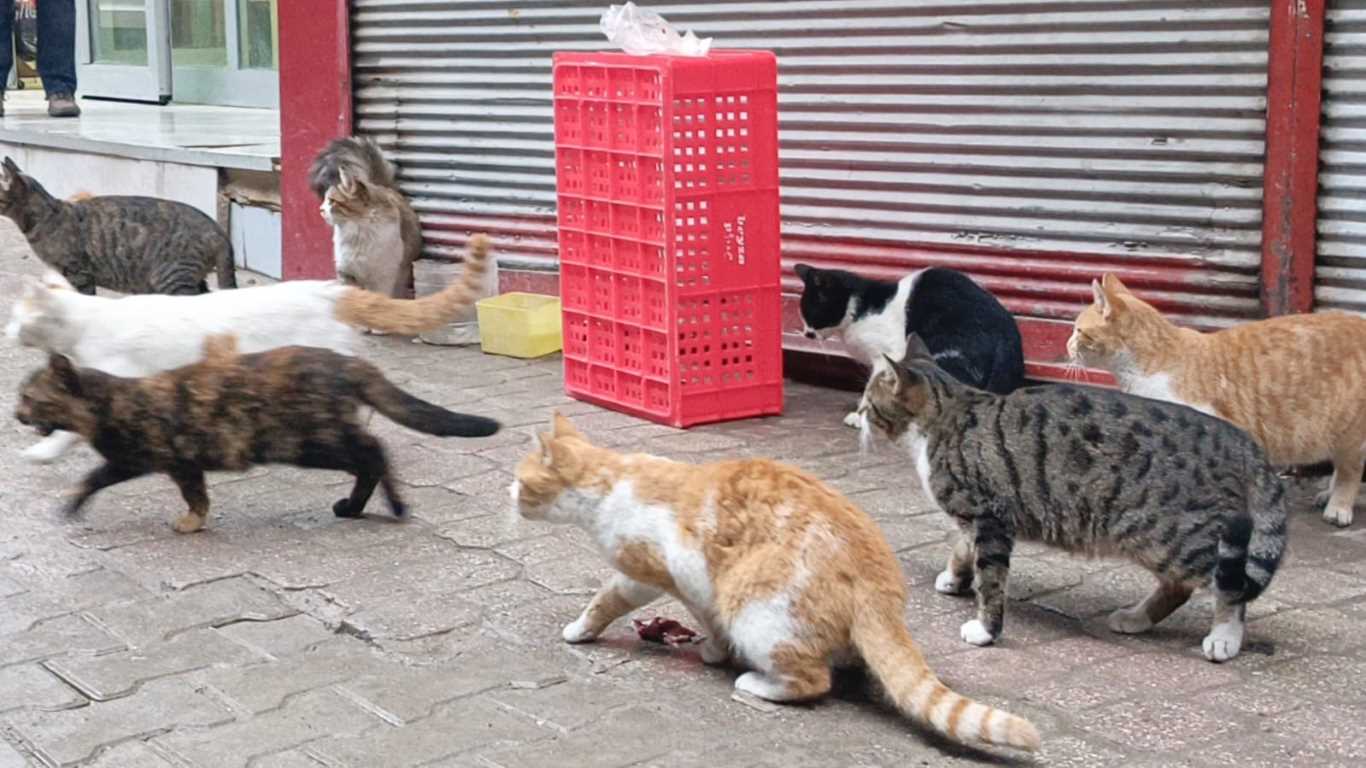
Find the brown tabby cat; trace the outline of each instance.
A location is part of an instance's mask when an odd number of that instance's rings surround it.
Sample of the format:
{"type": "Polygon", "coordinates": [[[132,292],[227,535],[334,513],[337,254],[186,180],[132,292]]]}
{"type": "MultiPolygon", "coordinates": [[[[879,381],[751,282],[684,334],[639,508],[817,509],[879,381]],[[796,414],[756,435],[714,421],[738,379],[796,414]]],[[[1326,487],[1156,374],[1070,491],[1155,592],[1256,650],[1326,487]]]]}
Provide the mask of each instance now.
{"type": "Polygon", "coordinates": [[[1183,404],[1224,419],[1247,431],[1264,449],[1273,465],[1295,465],[1332,461],[1334,471],[1323,515],[1328,522],[1341,526],[1351,525],[1366,455],[1366,318],[1335,312],[1275,317],[1206,334],[1178,327],[1128,290],[1116,276],[1107,274],[1101,282],[1093,282],[1093,303],[1079,314],[1067,349],[1076,363],[1110,369],[1125,392],[1183,404]]]}
{"type": "Polygon", "coordinates": [[[734,682],[736,690],[777,702],[815,699],[830,690],[832,662],[861,656],[904,714],[955,740],[1038,749],[1039,735],[1030,722],[959,695],[943,685],[929,668],[904,623],[905,585],[897,560],[875,522],[845,498],[801,470],[759,458],[693,466],[643,454],[624,455],[593,445],[558,413],[549,432],[540,435],[540,445],[520,463],[510,492],[523,518],[578,525],[589,533],[618,574],[562,632],[567,643],[591,642],[615,620],[667,592],[685,604],[707,631],[701,659],[710,664],[723,664],[731,655],[751,668],[734,682]]]}
{"type": "Polygon", "coordinates": [[[209,514],[204,472],[212,470],[243,471],[255,464],[276,463],[345,471],[357,477],[351,493],[332,506],[338,517],[359,517],[377,484],[381,485],[396,517],[404,514],[381,443],[365,430],[357,414],[364,404],[408,428],[439,436],[484,436],[496,433],[500,425],[491,419],[455,413],[409,395],[388,382],[373,364],[317,347],[286,347],[239,357],[233,336],[214,336],[204,343],[204,361],[143,378],[120,378],[91,369],[76,369],[65,356],[51,355],[48,366],[31,374],[22,386],[16,419],[46,436],[59,429],[80,433],[105,460],[77,489],[65,511],[73,516],[92,495],[104,488],[151,473],[165,473],[177,484],[189,509],[172,524],[182,534],[202,529],[209,514]]]}
{"type": "Polygon", "coordinates": [[[412,264],[421,254],[422,243],[421,226],[416,214],[398,186],[394,167],[383,155],[377,144],[368,138],[349,137],[334,140],[315,159],[309,175],[310,186],[322,201],[322,216],[333,229],[335,267],[338,277],[346,283],[400,298],[412,296],[412,264]]]}

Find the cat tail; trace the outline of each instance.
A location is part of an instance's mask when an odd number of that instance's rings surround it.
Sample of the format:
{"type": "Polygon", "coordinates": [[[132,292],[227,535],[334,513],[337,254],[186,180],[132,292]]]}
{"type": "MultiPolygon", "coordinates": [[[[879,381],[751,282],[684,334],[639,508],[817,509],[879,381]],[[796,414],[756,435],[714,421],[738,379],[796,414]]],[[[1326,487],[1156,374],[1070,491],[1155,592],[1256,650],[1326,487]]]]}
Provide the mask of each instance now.
{"type": "Polygon", "coordinates": [[[352,326],[401,335],[413,335],[438,328],[451,321],[481,297],[491,242],[487,235],[477,234],[470,239],[461,279],[435,294],[416,299],[397,299],[390,296],[357,288],[347,288],[337,303],[334,314],[339,320],[352,326]]]}
{"type": "Polygon", "coordinates": [[[1040,738],[1036,727],[1025,719],[960,695],[945,686],[929,668],[903,622],[899,606],[897,612],[864,609],[853,626],[852,640],[868,667],[883,685],[898,710],[917,722],[959,743],[980,743],[1007,746],[1030,751],[1039,750],[1040,738]]]}
{"type": "Polygon", "coordinates": [[[1239,515],[1226,523],[1218,544],[1218,559],[1215,571],[1215,585],[1218,591],[1233,603],[1245,603],[1257,598],[1269,584],[1277,569],[1284,552],[1287,538],[1286,523],[1287,516],[1284,485],[1270,468],[1265,468],[1249,486],[1249,514],[1239,515]]]}
{"type": "Polygon", "coordinates": [[[217,286],[219,290],[237,288],[234,253],[231,241],[224,235],[222,247],[217,255],[215,267],[217,279],[217,286]]]}
{"type": "Polygon", "coordinates": [[[368,363],[354,361],[368,368],[364,374],[360,394],[363,401],[391,420],[410,429],[437,436],[481,437],[497,434],[501,425],[495,420],[478,416],[456,413],[408,394],[387,380],[378,370],[368,363]]]}

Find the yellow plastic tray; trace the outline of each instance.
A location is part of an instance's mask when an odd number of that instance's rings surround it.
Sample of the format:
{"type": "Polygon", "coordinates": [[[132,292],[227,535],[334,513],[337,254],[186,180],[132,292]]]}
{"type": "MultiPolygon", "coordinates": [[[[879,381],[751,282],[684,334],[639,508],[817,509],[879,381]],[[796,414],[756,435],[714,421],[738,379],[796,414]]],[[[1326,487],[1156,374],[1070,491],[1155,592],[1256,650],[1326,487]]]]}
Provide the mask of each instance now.
{"type": "Polygon", "coordinates": [[[535,358],[559,351],[562,347],[561,304],[559,297],[519,292],[511,292],[499,296],[482,299],[476,303],[482,352],[522,358],[535,358]]]}

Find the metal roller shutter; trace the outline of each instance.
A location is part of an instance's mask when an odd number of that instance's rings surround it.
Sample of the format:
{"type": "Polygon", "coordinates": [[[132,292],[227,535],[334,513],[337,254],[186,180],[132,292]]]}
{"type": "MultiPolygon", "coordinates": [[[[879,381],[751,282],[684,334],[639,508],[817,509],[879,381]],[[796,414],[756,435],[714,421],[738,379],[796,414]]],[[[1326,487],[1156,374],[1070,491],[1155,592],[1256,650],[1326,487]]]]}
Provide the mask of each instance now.
{"type": "Polygon", "coordinates": [[[1324,66],[1318,208],[1319,212],[1315,274],[1315,306],[1319,309],[1344,309],[1366,313],[1366,0],[1332,0],[1327,7],[1324,43],[1324,66]]]}
{"type": "MultiPolygon", "coordinates": [[[[1157,303],[1187,322],[1214,326],[1258,314],[1268,15],[1267,0],[1211,0],[1195,5],[1179,0],[940,0],[923,3],[900,0],[651,3],[677,25],[716,39],[717,46],[773,49],[779,56],[784,260],[849,265],[866,272],[896,275],[929,264],[952,264],[976,276],[1020,315],[1048,319],[1053,337],[1089,297],[1088,282],[1098,269],[1116,269],[1157,303]]],[[[357,131],[375,136],[400,162],[402,183],[423,217],[430,255],[451,254],[470,228],[499,232],[505,261],[548,266],[555,260],[550,55],[554,51],[604,49],[597,22],[606,0],[490,2],[354,0],[352,18],[357,131]]]]}

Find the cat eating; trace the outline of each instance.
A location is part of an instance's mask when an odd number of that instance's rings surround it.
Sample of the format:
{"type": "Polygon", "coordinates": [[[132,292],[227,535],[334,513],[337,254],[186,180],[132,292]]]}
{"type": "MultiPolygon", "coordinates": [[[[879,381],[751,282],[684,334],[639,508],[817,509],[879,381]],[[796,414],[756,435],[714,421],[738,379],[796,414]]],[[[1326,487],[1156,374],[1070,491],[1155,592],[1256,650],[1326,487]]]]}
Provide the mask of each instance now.
{"type": "Polygon", "coordinates": [[[196,208],[179,202],[144,196],[78,196],[67,202],[51,196],[36,180],[24,174],[8,156],[0,166],[0,213],[14,221],[40,260],[63,275],[81,293],[94,294],[97,286],[129,294],[157,293],[178,295],[208,293],[206,274],[216,268],[219,288],[236,288],[235,265],[230,238],[214,220],[196,208]]]}
{"type": "Polygon", "coordinates": [[[935,586],[943,594],[977,591],[977,617],[961,626],[962,640],[975,645],[991,644],[1002,634],[1011,551],[1016,540],[1038,541],[1086,556],[1122,556],[1150,570],[1159,586],[1139,604],[1110,614],[1109,628],[1120,633],[1142,633],[1183,605],[1197,587],[1212,587],[1216,600],[1213,628],[1201,643],[1206,658],[1219,663],[1237,656],[1242,644],[1246,606],[1268,586],[1283,556],[1286,540],[1286,491],[1259,447],[1236,427],[1185,407],[1106,390],[1059,385],[1030,387],[1002,396],[966,387],[939,367],[922,341],[914,335],[908,340],[906,357],[874,375],[865,389],[864,435],[881,434],[906,449],[924,490],[960,526],[959,538],[935,586]]]}
{"type": "Polygon", "coordinates": [[[1074,361],[1111,370],[1125,392],[1186,405],[1226,420],[1247,431],[1265,450],[1271,462],[1283,466],[1333,462],[1329,491],[1319,497],[1325,521],[1340,526],[1350,526],[1366,460],[1366,399],[1360,384],[1366,376],[1366,318],[1341,312],[1288,315],[1244,324],[1208,334],[1175,326],[1151,305],[1134,295],[1116,276],[1109,274],[1092,284],[1093,302],[1077,316],[1067,348],[1074,361]]]}
{"type": "MultiPolygon", "coordinates": [[[[411,335],[437,327],[463,312],[481,295],[490,248],[487,236],[473,235],[461,280],[430,296],[412,300],[402,300],[329,281],[295,281],[196,296],[129,296],[117,299],[79,294],[56,273],[49,273],[40,283],[30,284],[15,307],[5,333],[22,344],[69,357],[76,366],[95,369],[117,376],[145,376],[198,361],[209,335],[233,332],[242,351],[248,354],[291,345],[327,348],[340,354],[352,355],[361,327],[411,335]]],[[[53,461],[79,442],[79,436],[59,431],[25,451],[25,459],[37,462],[53,461]]]]}
{"type": "Polygon", "coordinates": [[[707,634],[700,653],[707,664],[722,664],[732,657],[752,668],[735,681],[735,690],[775,702],[815,699],[830,690],[832,663],[860,656],[883,684],[899,711],[957,742],[999,744],[1033,751],[1040,745],[1037,731],[1029,721],[960,696],[943,685],[928,667],[903,622],[905,587],[897,560],[874,521],[846,499],[803,471],[767,460],[741,460],[694,466],[642,454],[622,455],[592,444],[558,413],[532,453],[521,460],[510,493],[519,512],[525,519],[577,525],[586,530],[618,573],[590,602],[579,618],[564,628],[563,638],[572,644],[593,641],[616,619],[668,592],[687,606],[707,634]]]}
{"type": "Polygon", "coordinates": [[[21,387],[16,419],[45,435],[59,429],[81,434],[106,461],[79,484],[65,510],[72,516],[100,489],[152,473],[166,473],[178,486],[189,510],[172,523],[181,534],[202,529],[208,516],[205,470],[244,471],[255,464],[276,463],[345,471],[357,477],[350,495],[333,504],[338,517],[360,517],[376,485],[381,485],[396,518],[406,514],[380,441],[363,429],[357,412],[365,404],[405,427],[433,435],[478,437],[497,433],[500,424],[490,419],[455,413],[413,397],[389,383],[374,365],[324,349],[293,346],[240,357],[232,336],[215,336],[206,340],[202,362],[143,378],[123,378],[73,366],[68,358],[52,354],[46,367],[31,374],[21,387]]]}
{"type": "MultiPolygon", "coordinates": [[[[839,334],[854,358],[878,371],[882,369],[884,355],[898,360],[904,355],[906,338],[912,332],[920,334],[942,367],[967,385],[1002,394],[1009,393],[1024,383],[1024,361],[1021,336],[1014,319],[997,299],[962,272],[938,267],[922,270],[894,282],[865,278],[845,270],[821,269],[798,263],[794,268],[804,284],[800,307],[806,337],[816,339],[839,334]]],[[[845,423],[854,428],[861,424],[858,411],[846,415],[845,423]]]]}

